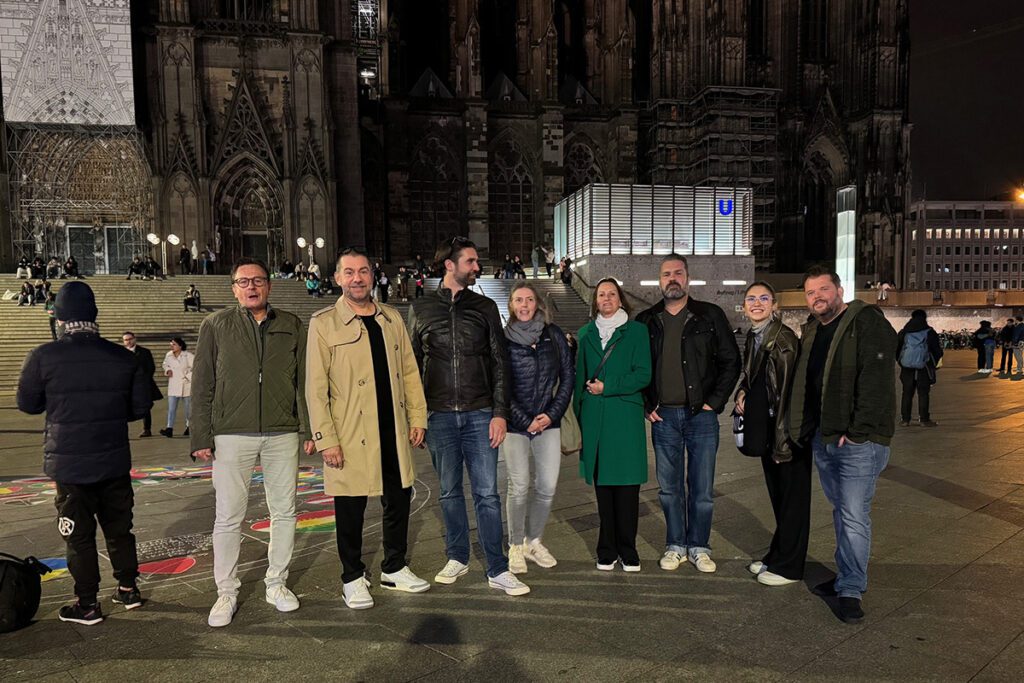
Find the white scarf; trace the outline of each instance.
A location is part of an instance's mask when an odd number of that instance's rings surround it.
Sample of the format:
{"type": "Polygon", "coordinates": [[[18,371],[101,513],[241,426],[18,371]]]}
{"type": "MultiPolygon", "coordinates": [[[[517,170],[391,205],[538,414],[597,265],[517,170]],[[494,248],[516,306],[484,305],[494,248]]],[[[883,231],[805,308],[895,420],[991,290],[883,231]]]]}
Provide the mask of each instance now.
{"type": "Polygon", "coordinates": [[[606,347],[615,330],[628,322],[628,315],[623,308],[619,308],[611,317],[605,317],[600,314],[596,317],[595,322],[601,341],[602,351],[606,347]]]}

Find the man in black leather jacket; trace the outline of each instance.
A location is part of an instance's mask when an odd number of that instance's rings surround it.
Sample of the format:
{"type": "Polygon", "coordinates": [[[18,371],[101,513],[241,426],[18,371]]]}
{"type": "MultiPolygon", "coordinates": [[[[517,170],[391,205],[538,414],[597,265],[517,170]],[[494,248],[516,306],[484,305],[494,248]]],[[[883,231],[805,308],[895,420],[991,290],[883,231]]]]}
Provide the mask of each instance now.
{"type": "Polygon", "coordinates": [[[489,586],[517,596],[530,592],[510,571],[504,554],[500,499],[497,488],[498,447],[506,436],[509,399],[509,367],[501,321],[495,302],[470,290],[480,269],[474,243],[458,236],[439,247],[436,260],[445,267],[445,275],[438,289],[413,302],[408,319],[413,347],[422,375],[428,410],[427,444],[440,481],[442,509],[445,523],[447,564],[435,577],[436,583],[451,584],[468,572],[470,550],[467,513],[463,493],[463,465],[469,472],[481,545],[486,555],[489,586]]]}
{"type": "Polygon", "coordinates": [[[688,264],[684,256],[671,254],[663,257],[659,272],[663,300],[640,314],[636,320],[648,326],[653,364],[652,382],[645,392],[645,410],[651,423],[660,498],[666,519],[666,549],[659,565],[666,570],[675,570],[688,559],[703,573],[715,572],[716,566],[710,556],[710,535],[713,510],[713,484],[719,437],[718,416],[726,406],[740,372],[739,350],[731,327],[721,307],[689,298],[688,264]]]}

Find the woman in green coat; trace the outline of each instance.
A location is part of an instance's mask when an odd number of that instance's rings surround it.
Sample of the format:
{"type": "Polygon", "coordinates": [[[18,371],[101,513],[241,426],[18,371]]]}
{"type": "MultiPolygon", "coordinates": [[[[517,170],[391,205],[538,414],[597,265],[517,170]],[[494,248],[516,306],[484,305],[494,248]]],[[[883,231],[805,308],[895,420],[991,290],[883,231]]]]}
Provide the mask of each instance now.
{"type": "Polygon", "coordinates": [[[617,561],[621,561],[625,572],[640,572],[640,563],[635,541],[638,527],[640,485],[647,482],[647,442],[642,392],[651,380],[651,360],[648,333],[645,326],[629,320],[629,309],[620,286],[614,278],[600,280],[594,292],[591,309],[594,320],[580,329],[574,404],[582,431],[581,476],[595,486],[600,522],[600,531],[597,549],[597,569],[607,571],[613,570],[617,561]]]}

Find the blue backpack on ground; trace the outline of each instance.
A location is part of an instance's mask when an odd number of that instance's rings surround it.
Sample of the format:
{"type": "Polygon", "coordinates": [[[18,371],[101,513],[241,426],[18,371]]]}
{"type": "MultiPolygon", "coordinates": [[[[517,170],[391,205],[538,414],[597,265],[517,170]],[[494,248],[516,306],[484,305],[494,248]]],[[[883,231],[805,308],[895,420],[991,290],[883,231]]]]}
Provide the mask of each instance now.
{"type": "Polygon", "coordinates": [[[926,367],[928,356],[928,329],[912,332],[905,334],[904,343],[900,356],[899,361],[900,366],[904,368],[917,369],[922,369],[926,367]]]}

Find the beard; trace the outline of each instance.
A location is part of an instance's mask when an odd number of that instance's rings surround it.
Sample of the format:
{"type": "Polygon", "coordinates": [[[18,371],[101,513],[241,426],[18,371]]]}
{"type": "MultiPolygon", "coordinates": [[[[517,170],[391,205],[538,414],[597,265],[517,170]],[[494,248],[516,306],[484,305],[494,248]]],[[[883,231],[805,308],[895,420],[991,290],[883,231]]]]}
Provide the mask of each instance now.
{"type": "Polygon", "coordinates": [[[453,273],[453,277],[455,280],[461,287],[466,288],[470,287],[475,284],[477,273],[475,270],[470,270],[463,273],[453,273]]]}
{"type": "Polygon", "coordinates": [[[688,293],[685,288],[675,283],[672,283],[661,290],[664,298],[667,300],[677,300],[685,298],[688,293]]]}

